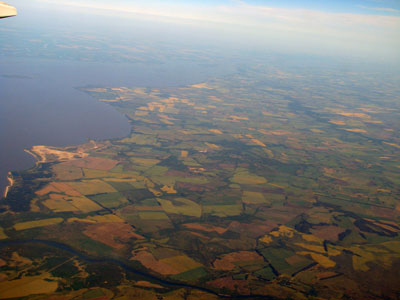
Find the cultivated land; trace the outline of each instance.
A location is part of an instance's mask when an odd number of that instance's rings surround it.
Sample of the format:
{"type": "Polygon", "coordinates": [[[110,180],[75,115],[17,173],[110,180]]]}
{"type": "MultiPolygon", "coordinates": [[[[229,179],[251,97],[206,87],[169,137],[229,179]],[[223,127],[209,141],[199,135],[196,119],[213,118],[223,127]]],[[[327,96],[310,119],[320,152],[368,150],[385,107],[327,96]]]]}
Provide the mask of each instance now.
{"type": "Polygon", "coordinates": [[[282,70],[266,65],[257,65],[225,78],[216,78],[189,86],[164,88],[120,87],[82,87],[82,91],[110,104],[129,118],[132,126],[131,135],[122,139],[64,148],[37,146],[30,150],[38,159],[36,168],[20,172],[11,172],[13,185],[1,203],[3,207],[0,224],[0,280],[0,298],[47,299],[73,299],[213,299],[246,296],[251,299],[398,299],[400,291],[400,122],[399,89],[387,83],[377,82],[363,74],[330,71],[282,70]]]}

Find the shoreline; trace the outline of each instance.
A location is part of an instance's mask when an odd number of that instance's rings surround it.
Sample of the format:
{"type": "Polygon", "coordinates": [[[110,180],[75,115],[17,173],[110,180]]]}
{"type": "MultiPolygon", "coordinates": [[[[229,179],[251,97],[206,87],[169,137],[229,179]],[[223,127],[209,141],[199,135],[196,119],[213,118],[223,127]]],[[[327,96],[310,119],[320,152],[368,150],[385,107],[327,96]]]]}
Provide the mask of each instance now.
{"type": "Polygon", "coordinates": [[[9,191],[11,189],[15,182],[12,177],[11,172],[8,172],[8,174],[7,178],[9,182],[9,185],[6,186],[3,197],[6,198],[9,191]]]}
{"type": "Polygon", "coordinates": [[[35,165],[37,165],[41,160],[41,158],[31,150],[25,149],[24,148],[24,152],[28,153],[29,154],[34,157],[35,161],[35,165]]]}

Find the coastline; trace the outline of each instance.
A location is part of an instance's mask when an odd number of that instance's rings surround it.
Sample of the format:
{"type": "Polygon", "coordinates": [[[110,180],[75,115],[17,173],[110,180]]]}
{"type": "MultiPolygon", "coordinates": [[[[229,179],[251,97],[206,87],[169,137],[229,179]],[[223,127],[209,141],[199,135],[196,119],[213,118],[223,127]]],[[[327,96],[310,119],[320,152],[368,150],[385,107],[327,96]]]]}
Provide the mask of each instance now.
{"type": "Polygon", "coordinates": [[[9,182],[9,185],[6,186],[3,197],[6,198],[9,191],[12,187],[14,185],[14,181],[12,177],[11,172],[8,172],[8,174],[7,178],[9,182]]]}
{"type": "Polygon", "coordinates": [[[25,152],[29,154],[34,157],[35,161],[36,166],[41,160],[41,158],[36,154],[32,151],[27,149],[24,149],[24,153],[25,152]]]}

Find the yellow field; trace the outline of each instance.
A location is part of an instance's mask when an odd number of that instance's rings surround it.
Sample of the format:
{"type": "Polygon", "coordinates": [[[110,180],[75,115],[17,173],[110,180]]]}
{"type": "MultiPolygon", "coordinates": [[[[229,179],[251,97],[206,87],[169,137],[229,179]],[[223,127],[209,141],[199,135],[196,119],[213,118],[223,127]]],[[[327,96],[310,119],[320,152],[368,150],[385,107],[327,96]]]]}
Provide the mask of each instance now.
{"type": "Polygon", "coordinates": [[[248,117],[238,116],[232,115],[229,117],[235,120],[248,120],[248,117]]]}
{"type": "Polygon", "coordinates": [[[263,177],[255,175],[249,173],[247,169],[239,168],[238,168],[235,173],[231,181],[240,184],[260,184],[265,183],[268,181],[263,177]]]}
{"type": "Polygon", "coordinates": [[[296,243],[294,244],[305,249],[316,252],[320,253],[324,253],[326,252],[323,246],[310,244],[298,243],[296,243]]]}
{"type": "Polygon", "coordinates": [[[67,198],[66,196],[60,195],[52,194],[50,199],[48,199],[42,202],[43,205],[54,212],[62,212],[75,211],[79,211],[79,209],[66,200],[67,198]]]}
{"type": "Polygon", "coordinates": [[[201,206],[194,202],[190,200],[182,198],[176,198],[173,202],[169,200],[157,199],[157,200],[160,204],[165,212],[170,214],[172,214],[170,213],[188,215],[186,216],[200,217],[201,215],[201,206]]]}
{"type": "Polygon", "coordinates": [[[22,230],[39,227],[47,226],[57,224],[62,222],[63,220],[63,218],[48,218],[50,219],[45,219],[33,221],[24,222],[18,223],[13,226],[15,230],[19,231],[22,230]]]}
{"type": "Polygon", "coordinates": [[[262,147],[266,147],[266,145],[257,139],[253,139],[255,138],[251,139],[252,142],[262,147]]]}
{"type": "Polygon", "coordinates": [[[0,282],[0,299],[19,298],[34,294],[47,294],[52,293],[56,291],[58,287],[58,282],[53,280],[55,279],[49,273],[45,273],[37,276],[25,277],[20,279],[0,282]]]}
{"type": "Polygon", "coordinates": [[[183,158],[187,158],[188,155],[188,151],[186,150],[181,150],[181,157],[183,158]]]}
{"type": "Polygon", "coordinates": [[[207,205],[203,206],[203,211],[204,213],[208,213],[219,217],[224,217],[231,216],[240,215],[242,211],[242,206],[238,204],[234,204],[232,205],[207,205]]]}
{"type": "Polygon", "coordinates": [[[374,254],[370,252],[364,250],[357,246],[355,246],[348,249],[357,255],[353,255],[352,259],[353,265],[354,270],[368,271],[370,269],[367,265],[368,262],[376,260],[376,258],[374,254]]]}
{"type": "Polygon", "coordinates": [[[344,121],[340,120],[330,120],[329,122],[336,125],[346,125],[346,123],[344,121]]]}
{"type": "Polygon", "coordinates": [[[141,145],[151,145],[159,147],[161,145],[157,140],[155,137],[149,135],[137,134],[133,134],[128,138],[126,138],[120,141],[123,143],[133,143],[141,145]]]}
{"type": "Polygon", "coordinates": [[[266,235],[258,240],[266,244],[270,244],[273,240],[271,236],[267,235],[266,235]]]}
{"type": "Polygon", "coordinates": [[[249,191],[244,191],[242,197],[242,202],[248,204],[257,204],[268,203],[268,201],[267,201],[262,193],[249,191]]]}
{"type": "Polygon", "coordinates": [[[149,167],[157,164],[161,161],[157,159],[140,158],[132,157],[130,159],[133,163],[144,166],[149,166],[149,167]]]}
{"type": "Polygon", "coordinates": [[[51,194],[49,199],[42,202],[43,206],[44,205],[55,212],[77,211],[86,212],[84,213],[100,210],[103,208],[97,204],[93,201],[83,196],[79,197],[70,197],[57,194],[51,194]]]}
{"type": "Polygon", "coordinates": [[[177,192],[174,188],[173,186],[168,186],[166,185],[162,187],[161,190],[168,194],[176,194],[177,192]]]}
{"type": "Polygon", "coordinates": [[[362,113],[358,113],[346,112],[337,112],[338,115],[340,115],[348,117],[366,118],[370,118],[370,116],[366,114],[362,113]]]}
{"type": "Polygon", "coordinates": [[[280,225],[282,226],[279,226],[278,230],[275,230],[269,233],[271,235],[275,237],[286,237],[291,238],[293,237],[296,230],[291,228],[284,225],[280,225]]]}
{"type": "Polygon", "coordinates": [[[311,234],[302,234],[302,238],[307,241],[309,242],[313,242],[321,244],[323,241],[322,239],[311,234]]]}
{"type": "Polygon", "coordinates": [[[367,131],[363,129],[353,128],[349,128],[351,129],[345,129],[346,131],[360,133],[367,133],[367,131]]]}
{"type": "Polygon", "coordinates": [[[183,256],[176,256],[163,259],[160,260],[160,262],[164,263],[170,266],[174,269],[180,272],[180,273],[188,271],[202,266],[201,264],[186,256],[182,255],[183,256]]]}
{"type": "Polygon", "coordinates": [[[127,173],[112,172],[108,171],[91,169],[82,169],[83,173],[85,178],[128,178],[134,176],[135,176],[135,174],[127,173]]]}
{"type": "Polygon", "coordinates": [[[221,148],[221,146],[218,146],[218,145],[206,142],[205,141],[205,145],[210,148],[213,149],[217,149],[217,150],[221,148]]]}
{"type": "Polygon", "coordinates": [[[94,180],[83,180],[79,182],[69,182],[67,183],[69,186],[85,195],[98,194],[105,193],[109,193],[118,192],[112,186],[105,182],[101,180],[96,179],[94,180]]]}
{"type": "Polygon", "coordinates": [[[3,239],[9,238],[8,237],[4,232],[3,228],[0,227],[0,240],[3,239]]]}
{"type": "Polygon", "coordinates": [[[400,145],[394,143],[384,142],[382,143],[395,147],[400,149],[400,145]]]}
{"type": "Polygon", "coordinates": [[[140,219],[147,220],[169,220],[168,216],[163,212],[154,211],[151,211],[147,212],[139,212],[138,214],[140,218],[140,219]]]}
{"type": "Polygon", "coordinates": [[[335,267],[336,263],[327,257],[321,254],[319,254],[312,252],[308,252],[304,251],[302,252],[298,252],[297,254],[305,256],[306,255],[310,255],[314,261],[321,265],[322,267],[327,268],[335,267]]]}
{"type": "Polygon", "coordinates": [[[147,116],[149,113],[147,111],[143,111],[139,110],[135,112],[135,115],[138,116],[147,116]]]}
{"type": "Polygon", "coordinates": [[[389,242],[385,242],[381,244],[386,247],[388,249],[394,252],[399,253],[400,253],[400,241],[387,241],[389,242]]]}
{"type": "Polygon", "coordinates": [[[106,214],[108,215],[87,216],[89,217],[83,219],[74,217],[67,220],[67,222],[73,222],[92,223],[123,223],[126,221],[121,218],[115,215],[111,214],[106,214]]]}
{"type": "Polygon", "coordinates": [[[200,84],[195,84],[190,87],[201,89],[213,89],[210,87],[205,83],[198,83],[200,84]]]}
{"type": "Polygon", "coordinates": [[[222,134],[224,133],[220,130],[216,129],[209,129],[209,132],[217,134],[222,134]]]}

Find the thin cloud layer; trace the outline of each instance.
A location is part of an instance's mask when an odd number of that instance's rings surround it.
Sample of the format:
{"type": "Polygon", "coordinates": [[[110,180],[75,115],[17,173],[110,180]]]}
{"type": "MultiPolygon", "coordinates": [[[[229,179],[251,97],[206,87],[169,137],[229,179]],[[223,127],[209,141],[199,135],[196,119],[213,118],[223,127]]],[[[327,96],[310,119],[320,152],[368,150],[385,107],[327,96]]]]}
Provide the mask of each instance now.
{"type": "Polygon", "coordinates": [[[242,1],[233,1],[229,3],[212,5],[203,3],[198,5],[192,2],[183,5],[175,3],[162,3],[151,1],[120,2],[86,1],[79,2],[46,0],[40,0],[44,2],[77,8],[88,13],[101,14],[133,14],[159,18],[166,21],[195,23],[199,25],[205,24],[231,32],[253,37],[259,43],[266,42],[279,39],[282,45],[297,46],[305,50],[341,52],[364,53],[379,55],[388,55],[398,59],[397,53],[400,46],[400,17],[396,16],[373,14],[339,13],[307,9],[300,9],[280,8],[249,4],[242,1]]]}

